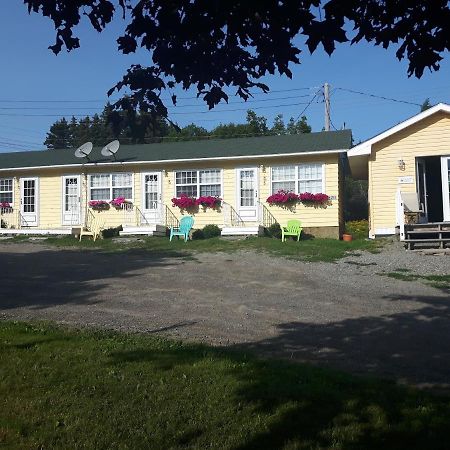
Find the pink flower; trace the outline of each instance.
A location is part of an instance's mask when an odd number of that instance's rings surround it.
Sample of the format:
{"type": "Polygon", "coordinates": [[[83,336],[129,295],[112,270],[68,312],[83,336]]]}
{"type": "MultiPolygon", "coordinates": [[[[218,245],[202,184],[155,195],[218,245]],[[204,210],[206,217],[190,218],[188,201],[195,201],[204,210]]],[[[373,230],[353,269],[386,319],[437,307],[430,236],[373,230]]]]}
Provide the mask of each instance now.
{"type": "Polygon", "coordinates": [[[288,192],[283,190],[279,190],[278,192],[268,197],[266,201],[271,205],[273,205],[291,203],[297,202],[299,200],[299,196],[293,192],[288,192]]]}
{"type": "Polygon", "coordinates": [[[114,199],[109,203],[113,206],[119,208],[123,206],[125,204],[129,202],[123,197],[118,197],[114,199]]]}
{"type": "Polygon", "coordinates": [[[195,200],[196,205],[200,205],[206,208],[213,208],[219,205],[222,200],[222,199],[216,196],[201,196],[195,200]]]}
{"type": "Polygon", "coordinates": [[[185,194],[181,194],[180,197],[175,197],[171,199],[172,203],[174,207],[178,207],[181,209],[187,209],[192,208],[196,206],[196,199],[192,197],[190,197],[185,194]]]}
{"type": "Polygon", "coordinates": [[[109,207],[109,203],[105,201],[101,200],[92,200],[88,202],[89,206],[90,207],[94,209],[108,209],[109,207]]]}
{"type": "Polygon", "coordinates": [[[9,202],[0,202],[0,208],[11,208],[11,206],[9,202]]]}

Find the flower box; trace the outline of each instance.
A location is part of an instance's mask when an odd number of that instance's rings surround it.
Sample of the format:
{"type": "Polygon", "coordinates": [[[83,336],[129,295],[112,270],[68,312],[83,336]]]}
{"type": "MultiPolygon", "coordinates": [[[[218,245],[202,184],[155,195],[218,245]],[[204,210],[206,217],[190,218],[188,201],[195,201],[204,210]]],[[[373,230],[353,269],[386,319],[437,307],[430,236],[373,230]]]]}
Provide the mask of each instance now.
{"type": "Polygon", "coordinates": [[[221,205],[222,199],[216,196],[201,196],[195,200],[196,205],[201,206],[206,209],[207,208],[215,208],[221,205]]]}
{"type": "Polygon", "coordinates": [[[101,210],[105,210],[109,209],[110,206],[108,202],[101,200],[93,200],[88,203],[90,208],[100,211],[101,210]]]}
{"type": "Polygon", "coordinates": [[[0,202],[0,209],[5,210],[7,212],[11,212],[12,210],[12,208],[9,202],[0,202]]]}
{"type": "Polygon", "coordinates": [[[280,205],[282,206],[296,203],[299,199],[299,196],[293,192],[288,192],[283,190],[279,190],[278,192],[268,197],[266,201],[272,206],[273,205],[280,205]]]}
{"type": "Polygon", "coordinates": [[[190,197],[184,194],[181,194],[180,197],[175,197],[171,199],[172,203],[174,207],[178,207],[183,210],[186,210],[194,208],[197,206],[196,202],[196,198],[190,197]]]}
{"type": "Polygon", "coordinates": [[[297,194],[293,192],[289,192],[281,190],[276,193],[268,197],[266,201],[272,206],[274,205],[287,207],[292,206],[297,203],[301,203],[306,206],[324,206],[329,204],[330,200],[329,196],[322,193],[318,193],[314,194],[308,192],[297,194]]]}
{"type": "Polygon", "coordinates": [[[129,205],[132,204],[131,202],[127,200],[123,197],[118,197],[110,201],[110,205],[116,208],[117,209],[123,209],[125,205],[129,205]]]}

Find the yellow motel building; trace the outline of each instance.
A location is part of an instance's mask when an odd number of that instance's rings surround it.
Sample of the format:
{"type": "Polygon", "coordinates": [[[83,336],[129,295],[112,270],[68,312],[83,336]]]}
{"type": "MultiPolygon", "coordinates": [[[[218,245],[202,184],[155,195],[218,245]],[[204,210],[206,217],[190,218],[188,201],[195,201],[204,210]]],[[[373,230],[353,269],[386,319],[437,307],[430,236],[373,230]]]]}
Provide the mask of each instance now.
{"type": "Polygon", "coordinates": [[[443,247],[450,242],[450,105],[441,103],[394,126],[374,137],[352,148],[348,153],[349,164],[354,177],[368,180],[369,220],[370,237],[399,234],[400,239],[413,243],[423,241],[438,242],[443,247]]]}
{"type": "Polygon", "coordinates": [[[116,154],[106,158],[97,147],[86,158],[76,158],[73,149],[2,153],[0,157],[0,188],[1,234],[75,234],[93,218],[101,216],[105,228],[122,227],[122,234],[164,235],[167,227],[176,225],[182,216],[188,214],[194,217],[194,228],[201,228],[208,224],[217,224],[225,235],[260,235],[264,228],[276,222],[284,226],[290,218],[300,219],[305,231],[317,236],[339,238],[343,230],[343,162],[351,144],[351,130],[343,130],[295,135],[201,140],[134,145],[122,145],[116,154]],[[329,202],[321,206],[298,203],[288,207],[268,204],[267,198],[279,190],[328,194],[329,202]],[[185,211],[173,205],[172,198],[178,198],[182,193],[191,197],[212,196],[222,199],[216,207],[185,211]],[[99,201],[109,202],[122,196],[127,201],[120,207],[110,207],[100,210],[91,207],[92,202],[99,201]]]}

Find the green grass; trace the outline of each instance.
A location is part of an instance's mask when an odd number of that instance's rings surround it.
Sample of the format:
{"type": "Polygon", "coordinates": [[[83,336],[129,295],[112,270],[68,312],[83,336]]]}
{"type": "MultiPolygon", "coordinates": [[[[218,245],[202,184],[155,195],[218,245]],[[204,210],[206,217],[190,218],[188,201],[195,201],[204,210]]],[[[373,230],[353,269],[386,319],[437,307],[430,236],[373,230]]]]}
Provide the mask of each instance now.
{"type": "Polygon", "coordinates": [[[450,425],[450,398],[400,387],[390,382],[354,377],[343,373],[285,362],[259,360],[245,354],[196,345],[185,345],[149,336],[93,331],[73,331],[48,325],[0,322],[0,448],[17,449],[87,449],[192,448],[249,449],[281,448],[292,449],[398,449],[447,448],[450,425]]]}
{"type": "Polygon", "coordinates": [[[446,289],[450,290],[450,275],[423,275],[408,273],[410,271],[407,269],[397,269],[393,272],[381,273],[379,274],[385,276],[392,278],[404,281],[421,281],[434,287],[442,289],[446,289]]]}
{"type": "MultiPolygon", "coordinates": [[[[60,247],[69,247],[97,249],[108,251],[122,251],[134,248],[166,254],[175,253],[193,254],[197,252],[231,252],[245,250],[250,250],[267,253],[299,260],[316,261],[326,261],[331,262],[348,255],[355,251],[364,250],[375,252],[379,251],[380,241],[371,241],[362,239],[346,242],[333,239],[310,239],[297,242],[292,240],[282,243],[281,240],[265,237],[253,237],[237,240],[229,240],[221,238],[215,238],[200,240],[195,240],[185,243],[181,240],[175,240],[171,242],[166,238],[151,237],[147,238],[143,237],[141,241],[131,243],[114,241],[110,239],[105,239],[94,241],[85,238],[80,242],[71,236],[61,237],[51,237],[39,242],[54,245],[60,247]]],[[[15,238],[7,242],[22,242],[23,238],[15,238]]]]}

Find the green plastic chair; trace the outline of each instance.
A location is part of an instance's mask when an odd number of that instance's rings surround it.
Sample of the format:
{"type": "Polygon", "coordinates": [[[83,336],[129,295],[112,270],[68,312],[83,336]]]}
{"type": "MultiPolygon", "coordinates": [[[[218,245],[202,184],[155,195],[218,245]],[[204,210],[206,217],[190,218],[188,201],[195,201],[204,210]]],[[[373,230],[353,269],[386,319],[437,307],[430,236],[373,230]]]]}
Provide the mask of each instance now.
{"type": "Polygon", "coordinates": [[[179,227],[171,227],[170,230],[170,241],[172,241],[173,237],[178,236],[176,237],[182,236],[186,243],[189,239],[189,235],[194,223],[194,218],[190,216],[185,216],[187,217],[183,217],[180,221],[179,227]]]}
{"type": "Polygon", "coordinates": [[[302,230],[302,226],[300,221],[295,219],[290,219],[292,220],[288,220],[287,225],[286,227],[282,227],[282,242],[286,242],[286,236],[292,236],[297,237],[297,241],[299,241],[302,230]]]}

